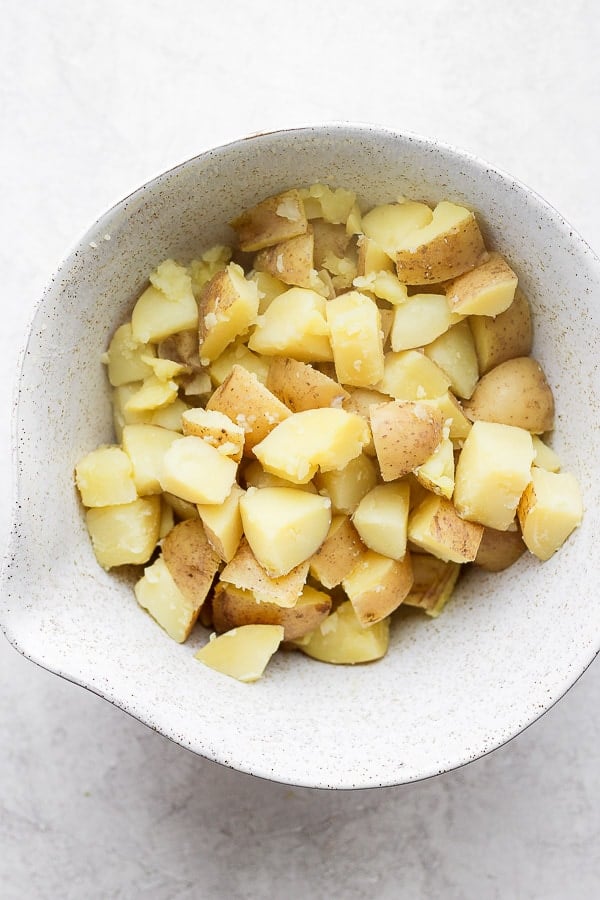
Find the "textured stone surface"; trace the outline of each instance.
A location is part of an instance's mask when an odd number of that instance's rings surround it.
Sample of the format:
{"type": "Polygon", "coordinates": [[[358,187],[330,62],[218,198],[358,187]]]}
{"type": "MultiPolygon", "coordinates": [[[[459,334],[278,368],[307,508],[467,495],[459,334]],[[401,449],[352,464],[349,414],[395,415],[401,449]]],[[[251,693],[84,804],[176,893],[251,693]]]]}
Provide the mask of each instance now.
{"type": "MultiPolygon", "coordinates": [[[[12,380],[19,340],[35,300],[58,260],[101,210],[158,171],[220,141],[265,128],[330,117],[374,121],[437,136],[485,156],[539,190],[600,250],[594,163],[600,128],[592,113],[599,101],[598,19],[591,1],[560,6],[508,3],[484,10],[473,2],[413,4],[344,4],[346,37],[332,40],[339,18],[322,3],[306,2],[292,14],[263,0],[210,7],[182,2],[138,8],[137,4],[64,2],[50,19],[45,4],[33,1],[7,11],[3,39],[3,108],[9,134],[2,147],[3,170],[12,173],[4,192],[1,250],[4,282],[1,372],[5,386],[12,380]],[[366,67],[365,55],[376,50],[376,62],[366,67]]],[[[501,751],[453,774],[406,788],[336,795],[273,785],[217,767],[178,748],[94,697],[30,665],[4,642],[0,643],[0,882],[6,898],[192,898],[300,897],[591,898],[598,895],[599,767],[600,726],[595,711],[599,676],[597,663],[547,717],[501,751]]],[[[10,490],[6,388],[0,427],[3,494],[10,490]]],[[[6,531],[8,503],[0,511],[6,531]]]]}

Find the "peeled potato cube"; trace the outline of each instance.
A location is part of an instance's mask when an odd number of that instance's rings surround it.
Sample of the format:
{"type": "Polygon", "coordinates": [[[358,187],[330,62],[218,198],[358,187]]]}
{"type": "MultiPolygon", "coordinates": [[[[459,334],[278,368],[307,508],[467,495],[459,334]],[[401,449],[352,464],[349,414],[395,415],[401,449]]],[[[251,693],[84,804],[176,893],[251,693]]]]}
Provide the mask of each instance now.
{"type": "Polygon", "coordinates": [[[166,502],[161,502],[161,508],[159,532],[159,541],[163,539],[173,528],[175,525],[174,509],[166,502]]]}
{"type": "Polygon", "coordinates": [[[194,436],[185,436],[174,442],[165,454],[160,479],[161,488],[189,502],[199,504],[221,504],[229,494],[236,478],[237,464],[230,458],[220,453],[201,438],[194,436]]]}
{"type": "Polygon", "coordinates": [[[237,462],[241,460],[244,446],[245,436],[244,429],[235,423],[225,414],[215,410],[197,408],[189,410],[182,415],[183,435],[194,435],[200,438],[226,456],[230,457],[237,462]]]}
{"type": "Polygon", "coordinates": [[[449,377],[451,390],[459,397],[468,399],[472,396],[477,384],[479,377],[478,363],[472,336],[468,323],[464,321],[455,325],[423,349],[426,355],[449,377]]]}
{"type": "Polygon", "coordinates": [[[284,636],[284,628],[278,625],[244,625],[213,638],[194,655],[196,659],[218,672],[246,683],[254,682],[262,676],[268,662],[279,646],[284,636]]]}
{"type": "Polygon", "coordinates": [[[88,453],[75,467],[75,479],[84,505],[88,507],[102,507],[130,503],[138,497],[130,458],[117,446],[105,446],[88,453]]]}
{"type": "Polygon", "coordinates": [[[394,311],[394,318],[391,333],[391,347],[396,352],[421,347],[428,344],[447,331],[450,326],[450,313],[446,299],[444,295],[429,294],[417,294],[408,299],[405,303],[396,307],[394,311]]]}
{"type": "Polygon", "coordinates": [[[156,357],[149,354],[144,356],[143,360],[149,367],[151,371],[159,381],[167,382],[175,378],[189,373],[188,367],[176,361],[156,357]]]}
{"type": "Polygon", "coordinates": [[[427,490],[445,497],[451,499],[454,489],[454,477],[455,471],[454,450],[451,438],[444,438],[428,459],[413,471],[418,480],[427,490]]]}
{"type": "Polygon", "coordinates": [[[552,391],[538,362],[530,357],[522,357],[505,361],[485,374],[478,383],[470,399],[465,405],[465,413],[473,420],[481,420],[515,426],[537,434],[552,430],[554,423],[554,400],[552,391]]]}
{"type": "Polygon", "coordinates": [[[199,513],[196,505],[180,498],[173,494],[167,492],[163,492],[162,497],[165,503],[169,505],[172,509],[175,517],[178,521],[182,521],[190,519],[199,519],[199,513]]]}
{"type": "Polygon", "coordinates": [[[378,482],[378,473],[376,465],[372,459],[362,453],[347,464],[343,469],[318,473],[315,477],[315,484],[320,493],[324,493],[330,498],[333,512],[347,514],[353,513],[361,500],[378,482]]]}
{"type": "Polygon", "coordinates": [[[124,426],[122,433],[122,439],[123,449],[131,461],[133,476],[137,491],[140,496],[160,493],[162,489],[160,479],[163,467],[165,454],[175,441],[181,439],[180,435],[176,432],[154,425],[142,423],[124,426]]]}
{"type": "Polygon", "coordinates": [[[252,591],[257,602],[271,602],[284,608],[291,608],[295,606],[305,584],[308,573],[309,565],[308,561],[302,562],[285,575],[273,578],[269,576],[254,555],[247,540],[243,538],[234,557],[225,567],[220,575],[221,582],[233,584],[237,588],[252,591]]]}
{"type": "Polygon", "coordinates": [[[355,566],[359,557],[366,549],[362,543],[353,525],[348,517],[340,515],[333,518],[326,539],[318,550],[310,559],[310,574],[315,578],[325,587],[329,589],[338,586],[355,566]]]}
{"type": "Polygon", "coordinates": [[[356,288],[370,293],[380,300],[384,300],[394,306],[398,306],[407,302],[408,298],[408,294],[407,287],[399,281],[395,273],[384,270],[377,272],[373,272],[368,275],[355,277],[353,283],[356,288]]]}
{"type": "Polygon", "coordinates": [[[145,569],[144,574],[134,587],[134,591],[138,604],[147,611],[172,639],[180,643],[186,640],[196,620],[198,612],[181,592],[172,577],[162,557],[159,557],[153,564],[145,569]]]}
{"type": "Polygon", "coordinates": [[[94,552],[99,563],[105,569],[127,564],[139,564],[147,562],[154,551],[158,539],[160,524],[160,497],[144,497],[127,504],[94,508],[88,510],[86,514],[86,523],[92,542],[94,552]]]}
{"type": "MultiPolygon", "coordinates": [[[[196,617],[210,590],[220,563],[220,558],[209,542],[202,523],[197,519],[188,519],[176,525],[162,541],[162,553],[164,561],[174,581],[188,603],[188,609],[194,610],[196,617]]],[[[190,630],[195,621],[191,616],[187,624],[190,630]]]]}
{"type": "Polygon", "coordinates": [[[479,364],[480,373],[483,374],[508,359],[526,356],[530,353],[532,347],[533,331],[530,308],[527,299],[521,290],[517,287],[513,301],[506,311],[495,317],[472,315],[469,320],[479,364]]]}
{"type": "Polygon", "coordinates": [[[185,268],[176,264],[173,260],[165,260],[150,277],[151,285],[142,293],[133,310],[131,323],[133,339],[139,343],[158,342],[178,332],[196,328],[198,323],[198,307],[192,291],[191,280],[185,268]]]}
{"type": "Polygon", "coordinates": [[[304,201],[308,218],[323,218],[327,223],[336,224],[346,224],[350,216],[353,215],[356,202],[356,194],[344,188],[333,189],[324,184],[316,183],[307,188],[300,189],[300,193],[304,201]]]}
{"type": "Polygon", "coordinates": [[[241,366],[234,365],[230,374],[210,398],[206,406],[207,410],[215,410],[224,414],[243,429],[245,434],[244,451],[245,456],[253,454],[254,447],[268,436],[278,424],[291,416],[291,411],[250,372],[241,366]]]}
{"type": "Polygon", "coordinates": [[[408,524],[408,537],[412,543],[436,557],[446,562],[466,563],[474,560],[483,534],[483,527],[479,524],[462,519],[451,502],[440,496],[430,496],[423,501],[411,512],[408,524]]]}
{"type": "Polygon", "coordinates": [[[164,407],[152,411],[149,417],[148,424],[156,425],[168,430],[181,433],[183,429],[182,418],[183,414],[190,409],[189,405],[179,398],[176,398],[173,402],[164,407]]]}
{"type": "Polygon", "coordinates": [[[341,407],[343,400],[350,396],[346,390],[338,383],[309,365],[290,358],[277,357],[271,362],[266,382],[267,388],[271,391],[293,412],[300,412],[309,409],[325,407],[341,407]]]}
{"type": "Polygon", "coordinates": [[[326,300],[313,290],[297,287],[293,287],[273,300],[267,309],[259,318],[253,333],[248,343],[250,350],[270,356],[286,356],[305,362],[326,361],[333,359],[329,336],[329,328],[326,318],[326,300]]]}
{"type": "Polygon", "coordinates": [[[111,340],[106,356],[110,384],[115,387],[142,380],[153,373],[150,367],[143,359],[144,356],[152,356],[157,352],[152,345],[145,343],[139,343],[133,339],[131,323],[129,322],[119,327],[115,332],[111,340]]]}
{"type": "Polygon", "coordinates": [[[311,482],[301,485],[297,485],[285,479],[264,470],[258,460],[254,460],[244,465],[242,477],[247,488],[251,487],[260,488],[275,487],[294,488],[312,493],[318,493],[315,485],[311,482]]]}
{"type": "Polygon", "coordinates": [[[152,375],[145,379],[139,389],[130,395],[125,404],[126,411],[132,413],[145,413],[166,407],[175,401],[178,393],[178,386],[176,382],[171,380],[165,381],[154,375],[152,375]]]}
{"type": "Polygon", "coordinates": [[[490,572],[496,572],[504,570],[516,562],[524,552],[526,548],[521,534],[520,529],[501,531],[485,527],[474,564],[490,572]]]}
{"type": "Polygon", "coordinates": [[[323,471],[343,468],[360,453],[369,436],[366,425],[360,417],[337,408],[326,408],[306,411],[294,414],[275,427],[267,437],[254,447],[254,452],[265,470],[297,484],[303,484],[311,480],[319,468],[323,471]]]}
{"type": "Polygon", "coordinates": [[[406,552],[410,489],[408,483],[398,482],[375,486],[360,502],[352,518],[352,522],[364,544],[371,550],[395,560],[401,560],[406,552]]]}
{"type": "Polygon", "coordinates": [[[305,654],[322,662],[334,664],[357,664],[378,660],[386,654],[389,642],[389,619],[385,619],[366,628],[361,625],[350,602],[346,600],[312,632],[296,642],[296,646],[305,654]]]}
{"type": "Polygon", "coordinates": [[[232,372],[234,365],[238,365],[255,375],[262,384],[266,384],[271,360],[252,352],[241,340],[237,340],[231,344],[214,360],[209,369],[210,377],[215,385],[220,386],[232,372]]]}
{"type": "Polygon", "coordinates": [[[461,275],[479,265],[488,257],[479,228],[472,212],[447,201],[442,201],[434,208],[431,222],[423,227],[417,227],[403,237],[396,247],[396,266],[399,279],[404,283],[416,285],[441,282],[461,275]]]}
{"type": "Polygon", "coordinates": [[[337,378],[339,383],[367,387],[372,386],[383,377],[384,367],[383,344],[380,313],[375,303],[368,297],[355,290],[343,294],[329,301],[326,307],[327,320],[330,330],[330,338],[337,378]]]}
{"type": "Polygon", "coordinates": [[[518,515],[524,541],[529,550],[541,560],[548,560],[566,540],[574,529],[581,524],[583,513],[583,506],[579,486],[574,476],[569,473],[553,473],[534,466],[531,473],[531,480],[524,492],[518,507],[518,515]]]}
{"type": "Polygon", "coordinates": [[[202,504],[197,507],[208,541],[220,558],[226,562],[231,562],[239,546],[243,533],[243,526],[239,507],[241,498],[244,494],[243,489],[234,483],[230,493],[222,504],[202,504]]]}
{"type": "Polygon", "coordinates": [[[231,585],[219,584],[215,590],[212,605],[214,629],[220,633],[248,624],[279,625],[284,629],[284,641],[293,641],[301,638],[316,628],[327,616],[331,609],[331,599],[328,594],[306,585],[293,608],[286,609],[269,602],[257,602],[251,591],[240,590],[231,585]]]}
{"type": "Polygon", "coordinates": [[[428,398],[435,398],[444,394],[450,386],[450,379],[438,365],[422,353],[416,350],[408,350],[397,353],[391,352],[386,354],[384,360],[384,374],[380,383],[376,386],[379,391],[400,400],[420,400],[428,398]]]}
{"type": "Polygon", "coordinates": [[[521,495],[531,480],[530,472],[534,454],[531,435],[523,429],[501,424],[477,421],[473,425],[465,441],[456,468],[455,478],[454,503],[459,514],[464,518],[501,531],[508,529],[514,519],[521,495]]]}
{"type": "Polygon", "coordinates": [[[382,478],[387,482],[400,478],[427,461],[442,439],[442,418],[438,410],[424,403],[413,401],[391,401],[389,403],[371,408],[371,429],[382,478]]]}
{"type": "Polygon", "coordinates": [[[266,272],[252,270],[247,277],[257,285],[259,300],[259,314],[263,314],[272,301],[276,297],[288,290],[289,286],[279,279],[266,272]]]}
{"type": "Polygon", "coordinates": [[[148,410],[140,412],[133,412],[127,409],[127,403],[131,397],[138,392],[141,386],[141,382],[131,382],[133,383],[121,385],[113,390],[112,395],[113,419],[113,426],[117,440],[121,442],[121,438],[124,426],[128,424],[145,423],[149,423],[154,412],[148,410]]]}
{"type": "Polygon", "coordinates": [[[245,252],[253,252],[305,233],[308,226],[302,198],[298,190],[291,190],[268,198],[247,210],[231,222],[231,227],[238,233],[240,249],[245,252]]]}
{"type": "Polygon", "coordinates": [[[451,596],[461,571],[461,565],[453,562],[445,562],[430,555],[424,555],[413,553],[411,556],[414,579],[413,586],[404,601],[406,605],[421,608],[431,617],[436,618],[442,611],[451,596]]]}
{"type": "Polygon", "coordinates": [[[291,488],[267,488],[263,489],[249,488],[240,501],[240,510],[245,536],[255,556],[270,577],[276,578],[286,574],[313,555],[325,540],[331,521],[331,502],[328,498],[291,488]]]}
{"type": "Polygon", "coordinates": [[[447,392],[441,396],[433,399],[428,399],[427,403],[436,407],[440,411],[444,425],[448,427],[449,431],[448,437],[452,440],[461,440],[466,438],[472,426],[471,421],[467,418],[461,405],[451,392],[447,392]]]}
{"type": "Polygon", "coordinates": [[[556,453],[549,446],[544,443],[538,435],[532,435],[532,439],[534,451],[534,465],[552,472],[558,472],[561,467],[560,459],[556,453]]]}
{"type": "Polygon", "coordinates": [[[357,247],[358,251],[357,272],[359,277],[378,273],[383,271],[394,272],[394,263],[390,256],[378,245],[376,241],[364,234],[358,238],[357,247]]]}
{"type": "Polygon", "coordinates": [[[222,351],[239,336],[246,334],[257,318],[259,301],[257,287],[255,283],[246,279],[242,268],[234,263],[230,263],[225,270],[219,271],[204,288],[198,302],[199,312],[199,354],[202,364],[206,365],[218,358],[222,351]]]}
{"type": "Polygon", "coordinates": [[[487,261],[454,280],[446,289],[446,297],[452,311],[463,315],[496,316],[504,312],[513,302],[518,281],[516,275],[500,254],[492,252],[487,261]]]}
{"type": "Polygon", "coordinates": [[[400,560],[394,560],[367,549],[349,575],[344,578],[342,585],[351,602],[361,626],[367,627],[379,622],[391,614],[401,604],[411,588],[413,581],[412,566],[409,552],[400,560]]]}
{"type": "Polygon", "coordinates": [[[384,204],[376,207],[362,217],[362,229],[365,235],[374,241],[393,258],[398,247],[400,247],[407,235],[430,224],[433,219],[433,213],[430,207],[423,203],[412,201],[405,201],[397,204],[384,204]]]}
{"type": "Polygon", "coordinates": [[[375,456],[375,450],[370,427],[370,410],[372,406],[389,402],[389,396],[371,389],[361,388],[350,388],[349,392],[350,396],[343,401],[343,408],[348,412],[358,415],[364,420],[367,425],[369,434],[369,438],[363,449],[364,453],[370,456],[375,456]]]}

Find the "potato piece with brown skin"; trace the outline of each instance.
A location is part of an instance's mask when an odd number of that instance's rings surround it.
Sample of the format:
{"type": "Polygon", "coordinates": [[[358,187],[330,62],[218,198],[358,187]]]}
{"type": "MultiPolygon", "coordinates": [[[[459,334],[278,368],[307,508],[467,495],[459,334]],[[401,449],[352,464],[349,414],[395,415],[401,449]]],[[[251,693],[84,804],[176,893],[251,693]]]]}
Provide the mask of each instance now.
{"type": "Polygon", "coordinates": [[[429,617],[437,618],[450,598],[461,571],[461,565],[453,562],[445,562],[430,555],[413,553],[411,556],[414,579],[413,586],[404,601],[405,605],[422,608],[429,617]]]}
{"type": "Polygon", "coordinates": [[[533,333],[530,309],[527,299],[521,290],[517,287],[513,301],[506,311],[495,317],[473,315],[468,319],[473,337],[481,375],[508,359],[526,356],[531,352],[533,333]]]}
{"type": "Polygon", "coordinates": [[[433,211],[433,218],[430,223],[407,234],[396,248],[396,267],[399,280],[407,285],[417,285],[440,282],[457,277],[483,263],[487,258],[487,252],[473,212],[443,200],[433,211]]]}
{"type": "Polygon", "coordinates": [[[257,318],[259,305],[258,290],[256,283],[245,278],[243,269],[235,263],[230,263],[227,268],[218,272],[205,286],[198,301],[199,315],[199,352],[201,365],[206,365],[217,359],[224,349],[238,337],[246,334],[257,318]]]}
{"type": "Polygon", "coordinates": [[[496,316],[503,313],[513,302],[518,281],[517,276],[500,254],[493,251],[486,262],[452,281],[446,289],[446,297],[451,311],[464,315],[475,315],[496,316]]]}
{"type": "Polygon", "coordinates": [[[394,265],[393,261],[377,243],[372,239],[363,234],[358,239],[357,248],[358,252],[357,267],[357,272],[359,277],[365,276],[383,271],[394,272],[394,265]]]}
{"type": "Polygon", "coordinates": [[[201,438],[210,445],[216,448],[223,454],[230,457],[236,462],[241,461],[245,439],[245,434],[243,428],[235,423],[227,416],[219,411],[196,408],[185,411],[182,417],[183,435],[194,435],[201,438]]]}
{"type": "Polygon", "coordinates": [[[157,350],[159,358],[171,360],[186,366],[196,372],[203,372],[205,371],[200,362],[199,351],[199,343],[198,332],[195,330],[185,330],[169,336],[158,344],[157,350]]]}
{"type": "Polygon", "coordinates": [[[519,529],[500,531],[485,527],[479,548],[473,564],[491,572],[502,571],[515,563],[525,551],[526,548],[519,529]]]}
{"type": "Polygon", "coordinates": [[[238,233],[240,249],[245,252],[254,252],[300,235],[306,233],[308,224],[302,199],[298,190],[290,190],[266,199],[244,212],[231,222],[231,227],[238,233]]]}
{"type": "Polygon", "coordinates": [[[355,567],[360,556],[366,549],[348,516],[339,515],[333,518],[327,537],[319,549],[310,560],[310,574],[315,578],[326,588],[330,589],[339,585],[342,581],[355,567]]]}
{"type": "Polygon", "coordinates": [[[440,559],[459,563],[470,562],[475,559],[483,533],[483,526],[463,519],[459,516],[453,504],[448,500],[440,496],[432,495],[419,504],[410,514],[408,525],[408,536],[411,542],[425,551],[440,559]]]}
{"type": "Polygon", "coordinates": [[[387,482],[400,478],[412,471],[428,459],[442,440],[443,419],[439,410],[417,401],[397,401],[372,407],[370,413],[371,428],[377,456],[383,480],[387,482]]]}
{"type": "Polygon", "coordinates": [[[246,539],[242,539],[234,558],[225,566],[220,576],[220,581],[232,584],[238,588],[251,591],[258,602],[271,602],[285,608],[291,608],[295,606],[305,584],[309,567],[309,561],[304,561],[285,575],[275,578],[270,578],[255,557],[246,539]]]}
{"type": "Polygon", "coordinates": [[[214,629],[219,633],[248,624],[262,624],[279,625],[284,628],[284,640],[289,641],[297,640],[315,629],[327,616],[331,610],[331,598],[325,593],[306,585],[293,608],[286,609],[273,603],[257,602],[251,591],[238,589],[229,584],[220,584],[215,588],[212,603],[214,629]]]}
{"type": "Polygon", "coordinates": [[[370,439],[363,449],[363,452],[369,456],[375,456],[375,449],[370,428],[370,411],[371,407],[382,404],[389,403],[389,396],[378,391],[365,388],[350,388],[349,392],[350,396],[343,401],[343,408],[347,411],[355,414],[361,416],[369,426],[370,439]]]}
{"type": "Polygon", "coordinates": [[[235,423],[244,428],[245,435],[244,456],[253,456],[252,449],[260,442],[281,422],[293,413],[250,372],[241,366],[234,365],[230,374],[213,394],[207,403],[206,409],[220,411],[226,415],[235,423]]]}
{"type": "Polygon", "coordinates": [[[531,471],[531,479],[520,500],[517,511],[524,541],[528,549],[542,561],[548,560],[563,544],[575,528],[581,524],[583,513],[583,505],[580,489],[576,479],[571,473],[554,473],[534,466],[531,471]]]}
{"type": "Polygon", "coordinates": [[[314,264],[315,268],[319,269],[323,267],[324,261],[330,254],[340,258],[345,256],[351,237],[347,232],[345,226],[341,224],[333,224],[320,219],[316,219],[311,222],[314,239],[314,264]]]}
{"type": "Polygon", "coordinates": [[[162,541],[162,555],[170,574],[181,593],[199,610],[209,592],[220,564],[220,558],[211,546],[207,538],[202,524],[199,519],[190,519],[177,524],[162,541]]]}
{"type": "Polygon", "coordinates": [[[344,601],[335,609],[319,627],[309,634],[294,643],[305,654],[322,662],[333,664],[350,665],[370,662],[381,658],[387,653],[389,639],[389,618],[367,628],[361,626],[350,601],[344,601]]]}
{"type": "Polygon", "coordinates": [[[519,357],[500,364],[482,377],[469,401],[464,404],[465,413],[472,421],[481,420],[520,427],[534,434],[540,434],[553,429],[554,421],[554,402],[553,395],[540,365],[532,357],[519,357]]]}
{"type": "Polygon", "coordinates": [[[288,285],[314,289],[318,286],[318,277],[314,263],[314,238],[311,226],[306,233],[264,249],[257,253],[254,259],[254,267],[257,272],[266,272],[288,285]]]}
{"type": "Polygon", "coordinates": [[[270,367],[265,386],[293,412],[299,412],[310,409],[342,405],[343,400],[348,399],[350,395],[340,384],[309,365],[290,358],[282,357],[274,357],[270,367]]]}
{"type": "Polygon", "coordinates": [[[411,589],[413,582],[413,576],[410,552],[406,553],[402,560],[392,560],[368,549],[363,555],[349,575],[343,580],[342,585],[351,602],[359,622],[364,628],[381,621],[398,608],[411,589]]]}

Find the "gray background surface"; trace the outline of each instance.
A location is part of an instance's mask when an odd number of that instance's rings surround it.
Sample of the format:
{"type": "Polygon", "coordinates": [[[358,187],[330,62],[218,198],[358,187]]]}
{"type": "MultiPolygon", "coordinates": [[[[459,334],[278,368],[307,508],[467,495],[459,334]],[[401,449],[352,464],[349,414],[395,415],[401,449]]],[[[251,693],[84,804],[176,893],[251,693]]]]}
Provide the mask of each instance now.
{"type": "MultiPolygon", "coordinates": [[[[2,496],[11,495],[9,395],[25,327],[46,280],[71,244],[100,212],[154,174],[210,146],[259,130],[330,119],[376,122],[433,136],[474,151],[529,184],[560,210],[598,251],[600,247],[597,164],[600,141],[600,24],[595,2],[475,2],[471,0],[304,2],[148,2],[28,0],[2,8],[1,62],[3,213],[0,223],[2,281],[0,471],[2,496]]],[[[600,667],[595,663],[565,699],[527,732],[492,755],[452,774],[405,788],[332,795],[267,783],[196,758],[86,692],[34,667],[0,639],[0,895],[4,898],[148,898],[163,900],[198,898],[477,898],[594,898],[600,894],[600,726],[597,709],[600,667]]],[[[6,535],[11,510],[7,499],[1,506],[0,525],[6,535]]]]}

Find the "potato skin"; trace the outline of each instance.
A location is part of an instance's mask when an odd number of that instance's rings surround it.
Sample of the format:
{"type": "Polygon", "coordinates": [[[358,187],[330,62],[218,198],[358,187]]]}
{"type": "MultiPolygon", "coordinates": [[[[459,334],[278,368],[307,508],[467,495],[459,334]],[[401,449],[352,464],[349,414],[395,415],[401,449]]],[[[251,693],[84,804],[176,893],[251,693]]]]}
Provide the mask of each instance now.
{"type": "Polygon", "coordinates": [[[473,214],[444,233],[438,235],[431,241],[418,247],[414,250],[398,250],[396,254],[396,266],[398,278],[401,282],[410,285],[419,285],[440,282],[455,278],[485,262],[487,258],[487,252],[475,218],[473,214]]]}
{"type": "Polygon", "coordinates": [[[485,527],[476,557],[473,564],[490,572],[499,572],[514,564],[525,551],[526,547],[521,534],[520,530],[510,531],[500,531],[485,527]]]}
{"type": "Polygon", "coordinates": [[[245,252],[253,252],[305,233],[307,231],[308,223],[305,213],[303,200],[298,190],[293,189],[266,199],[244,212],[231,222],[231,227],[238,232],[240,249],[245,252]],[[290,219],[285,216],[278,215],[277,210],[282,211],[283,204],[297,216],[290,219]]]}
{"type": "Polygon", "coordinates": [[[257,253],[254,259],[254,269],[259,272],[266,272],[288,285],[309,288],[314,287],[314,237],[310,226],[307,232],[270,247],[264,249],[257,253]]]}
{"type": "Polygon", "coordinates": [[[187,519],[175,526],[164,539],[162,544],[163,558],[171,576],[182,594],[199,608],[208,594],[220,563],[220,559],[209,543],[202,524],[199,519],[187,519]]]}
{"type": "Polygon", "coordinates": [[[326,594],[311,588],[305,588],[303,592],[309,602],[303,603],[299,602],[294,608],[283,608],[273,603],[265,602],[258,603],[251,592],[238,589],[230,585],[217,585],[212,601],[213,625],[218,634],[246,624],[264,624],[281,625],[284,629],[284,640],[288,641],[297,640],[315,629],[331,612],[331,598],[326,594]]]}
{"type": "Polygon", "coordinates": [[[481,375],[503,362],[510,359],[528,355],[532,348],[533,331],[529,304],[521,289],[517,287],[514,300],[507,310],[494,318],[487,316],[470,316],[469,321],[474,340],[481,375]]]}
{"type": "Polygon", "coordinates": [[[443,421],[440,411],[436,408],[417,401],[406,401],[397,400],[384,404],[371,407],[370,416],[373,438],[383,480],[391,481],[406,475],[429,458],[441,441],[443,421]]]}
{"type": "Polygon", "coordinates": [[[464,404],[464,411],[470,419],[487,421],[519,427],[535,434],[540,434],[552,429],[554,422],[554,399],[542,369],[537,361],[530,357],[519,357],[500,364],[481,378],[469,401],[464,404]]]}
{"type": "Polygon", "coordinates": [[[266,387],[293,412],[299,412],[320,407],[341,406],[342,402],[350,397],[349,393],[337,382],[308,364],[286,357],[274,357],[271,363],[266,381],[266,387]]]}

